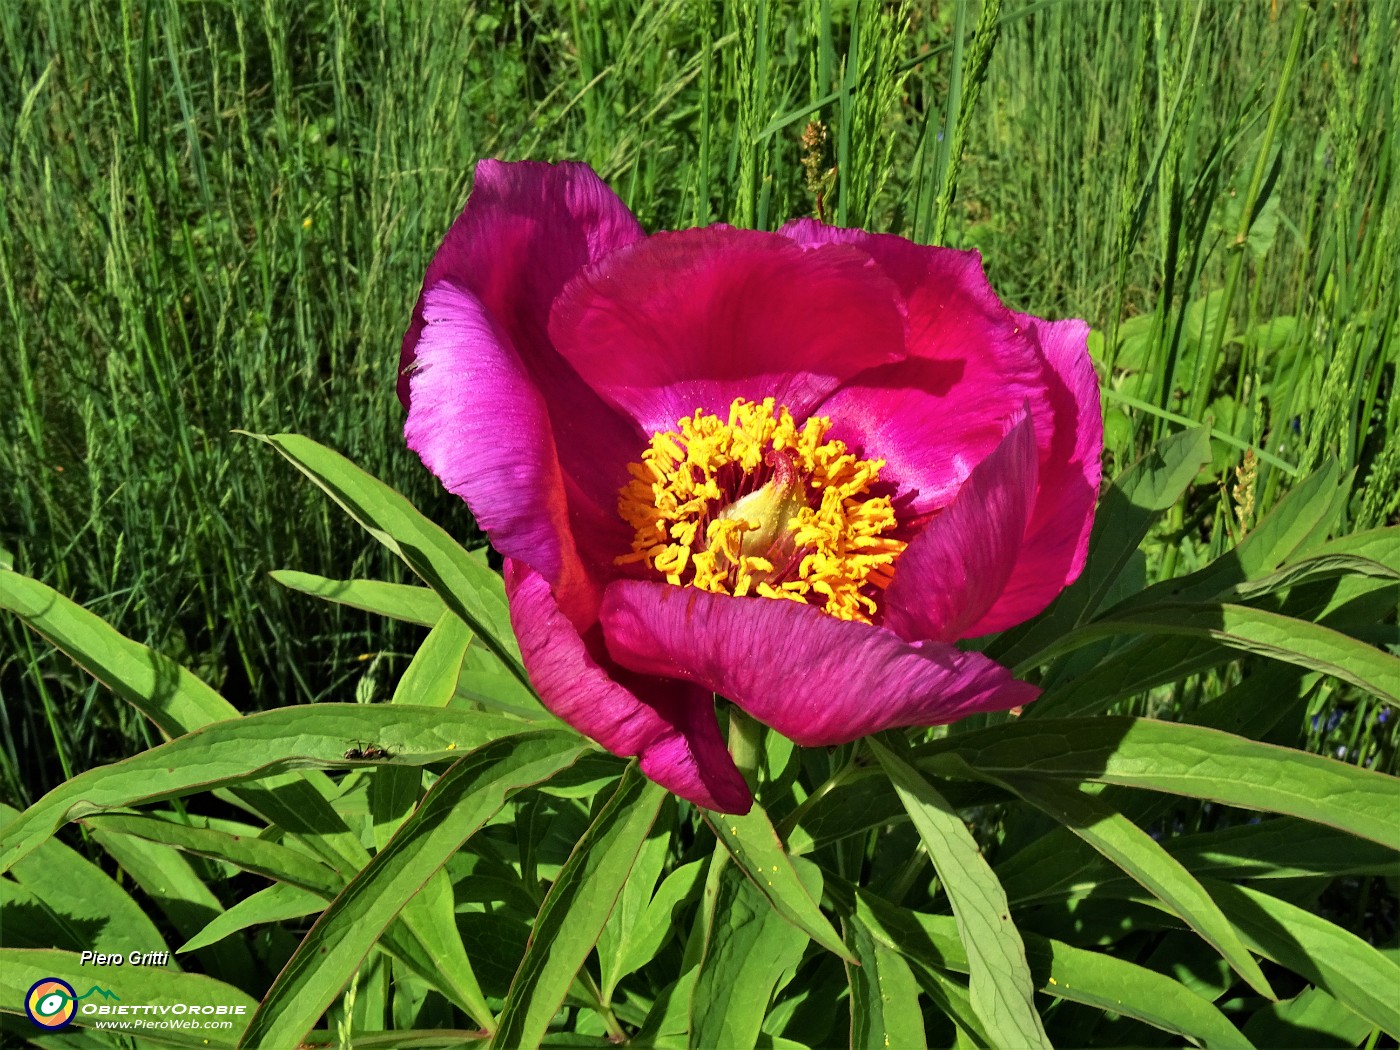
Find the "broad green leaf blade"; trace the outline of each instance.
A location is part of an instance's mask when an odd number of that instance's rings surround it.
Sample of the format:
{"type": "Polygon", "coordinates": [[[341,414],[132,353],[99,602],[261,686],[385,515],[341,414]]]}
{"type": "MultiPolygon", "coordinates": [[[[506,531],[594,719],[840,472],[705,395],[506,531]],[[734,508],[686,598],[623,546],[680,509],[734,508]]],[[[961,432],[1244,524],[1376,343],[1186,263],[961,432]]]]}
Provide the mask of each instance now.
{"type": "Polygon", "coordinates": [[[196,951],[242,930],[255,926],[283,922],[320,913],[328,902],[324,896],[286,884],[278,883],[245,897],[213,918],[198,932],[176,950],[177,954],[196,951]]]}
{"type": "Polygon", "coordinates": [[[851,1029],[850,1044],[853,1049],[884,1050],[894,1047],[915,1049],[927,1046],[916,980],[901,956],[891,948],[877,941],[858,919],[852,918],[845,923],[848,942],[860,965],[847,965],[850,994],[851,1029]]]}
{"type": "Polygon", "coordinates": [[[1096,798],[1062,782],[1043,778],[1006,777],[997,779],[1069,829],[1159,899],[1218,952],[1251,987],[1269,999],[1277,998],[1259,967],[1208,893],[1186,868],[1137,825],[1096,798]]]}
{"type": "MultiPolygon", "coordinates": [[[[1208,637],[1173,637],[1149,636],[1130,640],[1078,676],[1046,683],[1046,692],[1023,712],[1022,719],[1069,718],[1105,712],[1119,700],[1209,669],[1235,658],[1237,654],[1208,637]]],[[[1034,659],[1017,666],[1018,674],[1038,665],[1034,659]]]]}
{"type": "Polygon", "coordinates": [[[1049,646],[1063,634],[1094,614],[1102,605],[1156,518],[1177,503],[1211,456],[1209,428],[1199,427],[1177,433],[1163,440],[1116,479],[1100,501],[1084,569],[1079,579],[1053,603],[1046,613],[1024,626],[1008,631],[988,648],[988,654],[1007,664],[1016,664],[1030,654],[1049,646]]]}
{"type": "Polygon", "coordinates": [[[399,681],[391,702],[397,704],[413,704],[429,707],[446,707],[454,697],[468,647],[473,637],[470,628],[453,612],[444,610],[439,620],[422,643],[399,681]]]}
{"type": "MultiPolygon", "coordinates": [[[[726,865],[721,875],[713,920],[691,1002],[690,1045],[698,1047],[757,1047],[760,1029],[776,991],[791,978],[801,960],[808,939],[805,933],[781,918],[758,888],[735,867],[726,865]]],[[[814,878],[810,892],[820,894],[820,887],[814,878]]],[[[806,867],[809,878],[816,875],[815,867],[806,867]]]]}
{"type": "Polygon", "coordinates": [[[664,878],[647,907],[629,932],[622,946],[616,974],[618,979],[639,970],[651,961],[677,929],[679,913],[698,894],[704,872],[704,859],[699,859],[676,869],[664,878]]]}
{"type": "MultiPolygon", "coordinates": [[[[1024,937],[1028,962],[1037,988],[1048,995],[1124,1015],[1211,1048],[1246,1048],[1251,1044],[1214,1005],[1170,977],[1108,954],[1082,949],[1028,932],[1024,937]]],[[[831,888],[881,943],[920,965],[966,973],[970,961],[954,918],[902,910],[865,891],[841,886],[831,888]]]]}
{"type": "MultiPolygon", "coordinates": [[[[585,750],[579,739],[556,733],[535,733],[491,742],[469,753],[442,775],[401,830],[327,908],[269,990],[240,1043],[250,1047],[298,1045],[348,981],[376,941],[405,906],[461,846],[495,814],[515,791],[545,779],[574,761],[585,750]]],[[[472,1018],[486,1026],[493,1020],[484,1002],[471,1004],[482,1016],[472,1018]]]]}
{"type": "MultiPolygon", "coordinates": [[[[1163,845],[1172,856],[1196,876],[1228,880],[1330,877],[1352,874],[1387,874],[1400,868],[1400,853],[1333,828],[1278,816],[1258,824],[1236,825],[1207,833],[1169,838],[1163,845]]],[[[1131,885],[1128,880],[1100,855],[1069,837],[1069,830],[1047,833],[996,866],[996,871],[1012,905],[1054,900],[1131,885]]]]}
{"type": "Polygon", "coordinates": [[[103,620],[40,582],[7,570],[0,570],[0,606],[17,614],[31,628],[69,656],[87,672],[141,712],[168,736],[177,736],[210,723],[238,717],[238,711],[217,692],[186,669],[145,646],[125,637],[103,620]]]}
{"type": "Polygon", "coordinates": [[[399,557],[436,592],[448,608],[457,613],[483,640],[522,683],[529,684],[511,626],[501,578],[481,562],[474,559],[442,529],[421,515],[403,496],[359,468],[345,457],[300,435],[251,435],[272,446],[320,487],[374,537],[399,557]]]}
{"type": "Polygon", "coordinates": [[[383,761],[420,765],[452,759],[484,742],[530,729],[526,723],[476,712],[391,705],[319,704],[303,707],[277,709],[210,725],[129,759],[82,773],[47,794],[0,832],[0,872],[6,869],[69,820],[94,812],[161,800],[302,768],[347,765],[344,752],[369,736],[391,755],[383,761]]]}
{"type": "MultiPolygon", "coordinates": [[[[96,967],[81,964],[80,953],[49,950],[0,949],[0,1002],[6,1011],[20,1012],[27,991],[35,982],[50,976],[66,981],[81,999],[95,986],[118,996],[115,1001],[94,993],[81,1004],[74,1025],[89,1028],[94,1020],[118,1020],[120,1016],[83,1013],[81,1006],[90,1003],[114,1008],[122,1004],[150,1005],[156,1016],[178,1004],[224,1005],[230,1012],[213,1020],[228,1020],[233,1027],[160,1031],[160,1040],[168,1045],[195,1047],[232,1047],[255,1009],[257,1003],[241,990],[211,978],[159,966],[96,967]]],[[[135,1029],[129,1034],[140,1036],[142,1031],[135,1029]]]]}
{"type": "Polygon", "coordinates": [[[761,805],[755,802],[747,815],[739,816],[704,812],[705,818],[739,867],[785,919],[799,928],[818,944],[849,962],[854,961],[845,945],[805,886],[761,805]]]}
{"type": "Polygon", "coordinates": [[[1260,609],[1234,604],[1184,604],[1168,603],[1126,611],[1120,616],[1096,621],[1074,631],[1035,658],[1035,664],[1103,637],[1120,634],[1178,635],[1209,639],[1233,649],[1275,659],[1334,676],[1393,704],[1400,704],[1400,659],[1330,627],[1260,609]]]}
{"type": "MultiPolygon", "coordinates": [[[[37,932],[43,939],[37,943],[26,937],[23,941],[14,926],[20,911],[7,911],[7,930],[0,930],[6,945],[100,951],[125,955],[131,951],[166,950],[165,939],[139,904],[112,878],[78,852],[55,840],[44,843],[35,853],[16,864],[11,871],[16,884],[0,883],[0,893],[17,888],[28,900],[26,906],[42,917],[37,932]]],[[[14,809],[0,804],[0,819],[16,815],[14,809]]]]}
{"type": "Polygon", "coordinates": [[[1005,894],[960,816],[923,776],[874,737],[867,741],[899,794],[928,851],[953,909],[961,939],[968,952],[971,997],[974,1009],[997,1046],[1046,1047],[1050,1045],[1033,1000],[1034,988],[1020,935],[1011,919],[1005,894]]]}
{"type": "Polygon", "coordinates": [[[329,897],[338,893],[343,883],[336,872],[302,853],[272,841],[245,835],[233,835],[216,829],[191,826],[156,817],[124,814],[97,814],[83,818],[82,823],[101,835],[120,835],[155,842],[197,855],[231,864],[244,871],[329,897]]]}
{"type": "Polygon", "coordinates": [[[511,984],[491,1046],[506,1048],[539,1045],[574,979],[594,947],[666,797],[665,791],[645,777],[634,763],[629,765],[615,792],[574,849],[546,897],[533,927],[531,942],[511,984]]]}
{"type": "MultiPolygon", "coordinates": [[[[602,1000],[610,1003],[618,982],[630,971],[622,969],[629,945],[647,912],[671,846],[668,821],[663,815],[639,851],[631,873],[598,939],[597,952],[600,968],[599,986],[602,1000]]],[[[690,865],[698,879],[699,861],[690,865]]]]}
{"type": "MultiPolygon", "coordinates": [[[[938,755],[955,751],[969,766],[992,775],[1039,776],[1113,784],[1206,799],[1247,809],[1280,813],[1335,827],[1394,849],[1400,848],[1400,828],[1394,816],[1400,809],[1400,779],[1317,755],[1261,743],[1203,727],[1121,716],[1009,722],[991,729],[956,735],[918,748],[918,767],[937,773],[942,769],[938,755]]],[[[960,765],[947,771],[957,777],[960,765]]]]}
{"type": "Polygon", "coordinates": [[[336,580],[294,570],[273,570],[270,574],[275,581],[292,590],[331,602],[405,622],[433,628],[446,609],[442,601],[431,588],[415,585],[400,584],[368,579],[336,580]]]}
{"type": "Polygon", "coordinates": [[[1308,911],[1251,888],[1210,881],[1210,891],[1245,940],[1256,951],[1308,979],[1350,1009],[1395,1038],[1400,1039],[1400,965],[1358,937],[1308,911]]]}
{"type": "MultiPolygon", "coordinates": [[[[93,838],[120,866],[122,870],[156,907],[181,939],[191,937],[213,917],[222,913],[223,905],[201,878],[194,865],[172,847],[152,841],[106,830],[93,832],[93,838]]],[[[238,987],[253,988],[260,984],[253,956],[241,939],[236,939],[202,950],[196,959],[180,961],[207,975],[238,987]]]]}
{"type": "Polygon", "coordinates": [[[1320,1046],[1355,1047],[1363,1045],[1373,1030],[1373,1026],[1317,987],[1308,987],[1292,999],[1269,1005],[1253,1014],[1245,1026],[1245,1033],[1258,1045],[1281,1050],[1313,1050],[1320,1046]]]}

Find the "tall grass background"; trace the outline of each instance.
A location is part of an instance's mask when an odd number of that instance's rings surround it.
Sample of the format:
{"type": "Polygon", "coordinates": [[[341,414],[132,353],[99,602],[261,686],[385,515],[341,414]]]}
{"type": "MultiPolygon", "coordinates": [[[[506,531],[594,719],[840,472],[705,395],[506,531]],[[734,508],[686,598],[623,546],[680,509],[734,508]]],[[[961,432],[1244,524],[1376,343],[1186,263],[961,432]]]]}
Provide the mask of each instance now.
{"type": "MultiPolygon", "coordinates": [[[[1356,476],[1346,528],[1394,522],[1400,502],[1400,396],[1396,384],[1400,200],[1396,199],[1399,7],[1393,2],[1154,3],[616,0],[462,3],[26,0],[0,9],[0,398],[0,555],[204,675],[241,707],[384,696],[413,640],[368,617],[282,591],[266,573],[288,566],[339,578],[399,572],[309,486],[232,430],[299,431],[339,449],[396,486],[464,538],[471,520],[404,449],[394,385],[398,343],[428,258],[465,198],[478,157],[588,160],[651,228],[723,221],[769,228],[800,214],[982,251],[995,287],[1018,310],[1090,319],[1108,407],[1108,456],[1118,465],[1186,421],[1208,421],[1219,436],[1215,466],[1155,538],[1152,572],[1176,573],[1225,548],[1299,476],[1332,456],[1356,476]]],[[[67,776],[144,743],[148,728],[8,618],[0,623],[0,797],[21,807],[67,776]]],[[[1299,739],[1391,767],[1396,722],[1342,694],[1321,695],[1299,739]]]]}

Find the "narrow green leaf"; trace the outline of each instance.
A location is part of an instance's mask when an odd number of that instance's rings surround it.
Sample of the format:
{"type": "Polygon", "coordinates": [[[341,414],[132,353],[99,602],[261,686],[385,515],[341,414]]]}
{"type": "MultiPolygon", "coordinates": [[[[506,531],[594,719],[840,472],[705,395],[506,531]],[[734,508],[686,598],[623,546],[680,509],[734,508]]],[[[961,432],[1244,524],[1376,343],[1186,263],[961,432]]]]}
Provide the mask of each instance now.
{"type": "Polygon", "coordinates": [[[292,590],[329,601],[401,621],[432,628],[446,611],[442,601],[431,588],[366,579],[336,580],[294,570],[274,570],[269,573],[274,580],[292,590]]]}
{"type": "Polygon", "coordinates": [[[1210,944],[1251,987],[1269,999],[1277,998],[1257,964],[1208,893],[1188,870],[1138,826],[1099,800],[1065,783],[1045,778],[1021,778],[1008,776],[996,778],[1030,803],[1057,820],[1154,895],[1210,944]]]}
{"type": "MultiPolygon", "coordinates": [[[[1128,1016],[1168,1032],[1200,1042],[1206,1048],[1240,1048],[1251,1044],[1211,1002],[1165,975],[1105,953],[1082,949],[1028,932],[1024,936],[1026,954],[1036,988],[1047,995],[1128,1016]]],[[[967,948],[954,917],[919,913],[896,907],[865,891],[834,884],[831,891],[863,922],[879,942],[923,966],[965,973],[970,969],[967,948]]]]}
{"type": "Polygon", "coordinates": [[[474,559],[442,529],[421,515],[404,497],[339,454],[297,434],[251,435],[270,445],[318,485],[376,539],[398,556],[438,594],[442,601],[473,629],[522,683],[529,685],[509,619],[502,579],[481,562],[474,559]]]}
{"type": "MultiPolygon", "coordinates": [[[[780,917],[757,887],[735,866],[725,866],[720,879],[713,920],[691,1002],[690,1045],[700,1047],[757,1047],[760,1029],[776,992],[792,977],[802,957],[808,938],[806,934],[780,917]]],[[[808,892],[820,894],[815,866],[805,866],[804,871],[813,881],[808,892]]]]}
{"type": "Polygon", "coordinates": [[[195,951],[215,943],[242,930],[257,926],[283,922],[320,913],[328,902],[324,896],[283,883],[276,883],[239,900],[226,910],[216,915],[200,930],[175,951],[179,954],[195,951]]]}
{"type": "Polygon", "coordinates": [[[173,737],[213,722],[236,718],[239,712],[210,686],[173,661],[124,636],[100,618],[40,582],[0,568],[0,606],[17,614],[26,624],[74,660],[81,667],[148,718],[166,734],[173,737]]]}
{"type": "MultiPolygon", "coordinates": [[[[338,994],[392,920],[459,848],[502,807],[511,793],[549,777],[575,760],[585,748],[577,739],[555,733],[536,733],[491,742],[464,756],[437,780],[411,818],[329,906],[276,979],[249,1025],[241,1045],[254,1047],[298,1044],[338,994]]],[[[493,1021],[483,1000],[471,1004],[473,1019],[487,1027],[493,1021]]]]}
{"type": "Polygon", "coordinates": [[[918,996],[918,984],[908,966],[897,952],[876,940],[858,919],[851,918],[845,925],[849,945],[860,965],[847,965],[850,994],[851,1029],[850,1045],[853,1049],[882,1050],[926,1047],[927,1043],[918,996]]]}
{"type": "Polygon", "coordinates": [[[69,820],[89,813],[175,797],[300,768],[347,765],[344,753],[367,735],[390,756],[379,760],[418,765],[446,761],[489,740],[515,734],[531,727],[515,720],[474,712],[393,705],[321,704],[303,707],[277,709],[210,725],[124,761],[85,772],[51,791],[0,831],[0,872],[8,867],[69,820]]]}
{"type": "MultiPolygon", "coordinates": [[[[623,969],[625,955],[636,931],[647,912],[671,846],[666,820],[662,817],[639,851],[631,873],[598,939],[597,952],[600,965],[600,990],[603,1003],[610,1003],[618,981],[630,971],[623,969]]],[[[698,880],[699,862],[694,862],[691,866],[698,880]]]]}
{"type": "MultiPolygon", "coordinates": [[[[162,934],[136,901],[115,880],[81,854],[54,839],[14,866],[12,874],[17,886],[31,902],[27,905],[42,915],[41,929],[45,939],[32,947],[100,951],[125,955],[129,951],[163,950],[166,946],[162,934]]],[[[8,930],[3,940],[12,947],[27,943],[18,939],[18,931],[8,930]]],[[[16,811],[0,804],[0,819],[14,815],[16,811]]],[[[6,914],[7,927],[19,912],[6,914]]]]}
{"type": "Polygon", "coordinates": [[[1394,815],[1400,811],[1400,779],[1309,753],[1264,744],[1203,727],[1121,716],[1009,722],[987,730],[955,735],[918,748],[918,766],[936,774],[942,767],[937,756],[950,750],[975,769],[997,775],[1042,776],[1120,785],[1206,799],[1238,807],[1293,816],[1338,828],[1393,849],[1400,848],[1400,829],[1394,815]]]}
{"type": "Polygon", "coordinates": [[[899,794],[930,855],[936,871],[952,905],[960,936],[968,952],[972,1003],[987,1032],[999,1046],[1048,1047],[1049,1042],[1033,1000],[1033,986],[1021,937],[1012,921],[1005,894],[960,816],[920,773],[873,737],[867,741],[899,794]]]}
{"type": "Polygon", "coordinates": [[[704,859],[681,866],[667,875],[623,942],[615,974],[615,980],[639,970],[652,960],[676,931],[678,913],[698,894],[704,872],[704,859]]]}
{"type": "Polygon", "coordinates": [[[1256,951],[1303,976],[1363,1018],[1400,1040],[1400,966],[1363,940],[1311,912],[1251,888],[1212,881],[1206,885],[1245,941],[1256,951]]]}
{"type": "Polygon", "coordinates": [[[756,801],[747,815],[740,816],[704,813],[704,817],[739,867],[785,919],[800,929],[821,946],[851,962],[850,952],[805,886],[762,807],[756,801]]]}
{"type": "Polygon", "coordinates": [[[1122,634],[1180,635],[1210,639],[1230,648],[1278,660],[1334,676],[1391,703],[1400,705],[1400,659],[1330,627],[1260,609],[1234,604],[1182,604],[1168,603],[1138,608],[1078,628],[1024,666],[1022,670],[1103,637],[1122,634]]]}
{"type": "Polygon", "coordinates": [[[534,924],[531,943],[510,987],[491,1046],[509,1048],[538,1045],[589,953],[593,949],[665,799],[666,792],[645,777],[634,763],[629,765],[613,795],[576,846],[547,895],[534,924]]]}
{"type": "Polygon", "coordinates": [[[427,707],[446,707],[453,698],[466,654],[473,637],[470,628],[453,612],[444,610],[440,618],[421,645],[400,679],[391,702],[397,704],[414,704],[427,707]]]}

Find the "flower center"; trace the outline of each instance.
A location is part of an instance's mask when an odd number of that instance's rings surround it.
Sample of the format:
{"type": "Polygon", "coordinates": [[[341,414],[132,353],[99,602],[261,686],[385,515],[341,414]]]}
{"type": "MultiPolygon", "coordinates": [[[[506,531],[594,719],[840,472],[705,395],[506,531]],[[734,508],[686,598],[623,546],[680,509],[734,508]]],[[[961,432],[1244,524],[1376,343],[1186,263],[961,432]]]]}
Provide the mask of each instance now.
{"type": "Polygon", "coordinates": [[[857,459],[840,440],[824,440],[831,420],[813,416],[798,427],[788,409],[767,398],[761,404],[736,398],[726,420],[699,410],[678,422],[676,430],[655,433],[640,462],[628,466],[633,479],[619,491],[618,514],[636,530],[631,552],[616,559],[617,565],[643,562],[671,582],[735,596],[756,595],[808,602],[839,618],[868,622],[877,610],[877,595],[892,579],[894,562],[907,544],[889,535],[898,525],[889,497],[869,495],[885,461],[857,459]]]}

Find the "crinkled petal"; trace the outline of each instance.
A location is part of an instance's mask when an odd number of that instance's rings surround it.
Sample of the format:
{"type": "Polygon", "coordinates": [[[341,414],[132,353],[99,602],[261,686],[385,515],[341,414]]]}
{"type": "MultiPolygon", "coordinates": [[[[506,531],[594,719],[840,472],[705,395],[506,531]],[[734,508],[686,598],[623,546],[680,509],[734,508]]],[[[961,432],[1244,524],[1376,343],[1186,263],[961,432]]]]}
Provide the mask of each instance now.
{"type": "Polygon", "coordinates": [[[907,318],[907,360],[860,373],[834,392],[816,411],[835,420],[830,435],[886,462],[880,476],[901,494],[901,520],[919,520],[947,505],[977,464],[999,444],[1009,417],[1025,403],[1044,429],[1039,444],[1048,446],[1051,417],[1046,365],[1016,317],[1001,302],[988,282],[978,253],[915,244],[899,237],[823,225],[810,220],[796,220],[783,228],[780,234],[811,249],[843,244],[866,252],[898,288],[907,318]]]}
{"type": "MultiPolygon", "coordinates": [[[[429,264],[423,285],[423,293],[446,278],[473,292],[523,353],[549,348],[545,333],[552,303],[567,282],[585,266],[645,236],[640,224],[618,197],[585,163],[504,162],[488,159],[477,163],[470,199],[429,264]]],[[[416,355],[415,347],[423,322],[421,297],[402,345],[399,393],[406,406],[410,393],[406,379],[416,355]]]]}
{"type": "Polygon", "coordinates": [[[1087,349],[1088,325],[1079,320],[1047,321],[1025,315],[1016,317],[1037,339],[1056,379],[1050,386],[1054,416],[1053,439],[1040,453],[1040,485],[1025,540],[1000,597],[991,609],[968,628],[965,636],[974,637],[1006,629],[1040,612],[1083,571],[1101,477],[1103,425],[1098,381],[1087,349]]]}
{"type": "Polygon", "coordinates": [[[584,164],[505,163],[487,159],[478,164],[470,199],[428,267],[424,288],[403,343],[399,392],[406,405],[410,403],[429,293],[444,281],[472,294],[488,318],[500,344],[519,357],[523,373],[538,390],[549,417],[576,540],[583,562],[596,574],[605,574],[617,549],[625,549],[631,536],[615,513],[616,491],[628,481],[627,467],[648,438],[586,386],[552,348],[547,330],[550,308],[567,282],[580,270],[644,236],[641,226],[615,194],[584,164]]]}
{"type": "Polygon", "coordinates": [[[412,377],[412,393],[405,431],[408,444],[449,490],[465,500],[498,552],[528,564],[565,595],[588,585],[570,534],[567,503],[546,407],[517,355],[504,343],[491,318],[473,293],[442,281],[424,293],[424,324],[416,346],[417,366],[412,377]]]}
{"type": "Polygon", "coordinates": [[[896,562],[894,578],[884,595],[885,626],[908,640],[929,639],[948,643],[970,635],[970,630],[1000,599],[1017,563],[1026,535],[1037,486],[1038,467],[1034,428],[1024,411],[998,447],[976,467],[950,504],[918,534],[896,562]]]}
{"type": "Polygon", "coordinates": [[[862,251],[840,246],[805,251],[780,235],[723,227],[658,234],[614,253],[582,273],[566,290],[551,316],[550,331],[554,344],[591,387],[637,422],[646,433],[668,430],[699,408],[722,414],[736,397],[759,400],[771,395],[800,419],[834,387],[858,372],[903,357],[903,324],[895,288],[862,251]]]}
{"type": "Polygon", "coordinates": [[[718,595],[694,588],[621,580],[607,587],[600,616],[609,653],[617,662],[642,674],[678,678],[702,685],[730,699],[753,716],[804,746],[834,745],[888,728],[946,723],[975,712],[1006,709],[1029,703],[1040,692],[988,658],[933,641],[909,643],[881,627],[836,619],[809,605],[778,599],[718,595]]]}
{"type": "Polygon", "coordinates": [[[709,693],[682,683],[633,674],[596,657],[555,601],[546,579],[521,562],[506,560],[505,578],[512,622],[530,678],[545,705],[560,718],[613,753],[623,756],[639,755],[642,769],[650,778],[680,796],[706,808],[737,814],[748,812],[753,796],[729,755],[719,731],[709,693]]]}

